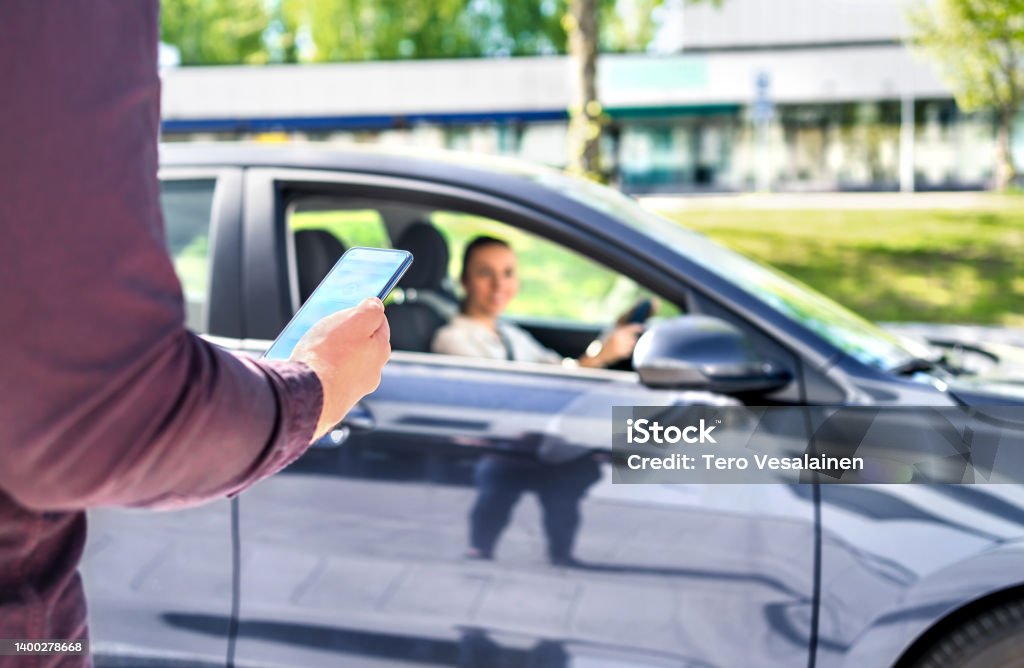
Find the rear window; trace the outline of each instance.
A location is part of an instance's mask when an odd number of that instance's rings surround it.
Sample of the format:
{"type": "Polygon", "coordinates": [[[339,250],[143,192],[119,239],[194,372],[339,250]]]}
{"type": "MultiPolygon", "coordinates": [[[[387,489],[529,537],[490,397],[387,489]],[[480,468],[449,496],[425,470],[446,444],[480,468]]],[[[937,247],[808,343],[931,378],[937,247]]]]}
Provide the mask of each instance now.
{"type": "Polygon", "coordinates": [[[186,326],[199,333],[207,332],[207,312],[210,278],[210,227],[212,206],[216,182],[214,178],[204,179],[166,180],[161,183],[161,200],[168,248],[178,277],[183,289],[186,307],[186,326]]]}

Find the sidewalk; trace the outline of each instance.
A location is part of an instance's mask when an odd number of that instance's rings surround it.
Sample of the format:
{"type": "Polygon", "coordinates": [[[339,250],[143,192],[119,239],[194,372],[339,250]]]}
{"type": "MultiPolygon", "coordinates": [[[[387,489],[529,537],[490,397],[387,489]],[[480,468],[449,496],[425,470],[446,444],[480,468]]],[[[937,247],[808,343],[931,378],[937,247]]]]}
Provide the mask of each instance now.
{"type": "Polygon", "coordinates": [[[661,195],[643,196],[638,198],[645,207],[652,209],[741,209],[764,210],[882,210],[955,210],[1006,209],[1024,205],[1024,198],[982,192],[878,193],[754,193],[690,195],[661,195]]]}

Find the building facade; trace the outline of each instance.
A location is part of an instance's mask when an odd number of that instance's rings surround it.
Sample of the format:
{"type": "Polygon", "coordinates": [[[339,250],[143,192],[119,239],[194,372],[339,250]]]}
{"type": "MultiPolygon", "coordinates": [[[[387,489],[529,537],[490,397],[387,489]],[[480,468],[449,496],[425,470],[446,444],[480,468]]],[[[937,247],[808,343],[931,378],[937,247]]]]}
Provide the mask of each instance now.
{"type": "MultiPolygon", "coordinates": [[[[995,124],[986,114],[963,115],[932,65],[907,45],[908,29],[902,0],[728,0],[720,6],[679,7],[672,17],[682,48],[671,54],[607,55],[600,58],[598,90],[607,119],[603,156],[610,179],[632,192],[967,189],[985,187],[993,177],[995,124]]],[[[509,155],[561,167],[566,159],[567,108],[573,84],[569,61],[565,57],[408,61],[296,66],[173,68],[164,69],[164,140],[250,139],[410,145],[509,155]]]]}

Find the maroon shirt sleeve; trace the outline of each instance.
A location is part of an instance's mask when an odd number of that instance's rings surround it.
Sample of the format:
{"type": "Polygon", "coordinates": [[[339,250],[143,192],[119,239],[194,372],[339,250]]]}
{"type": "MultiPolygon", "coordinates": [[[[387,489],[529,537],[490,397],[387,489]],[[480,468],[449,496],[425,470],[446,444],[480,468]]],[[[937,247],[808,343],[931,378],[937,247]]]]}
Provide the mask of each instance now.
{"type": "Polygon", "coordinates": [[[27,508],[68,509],[105,504],[176,506],[234,492],[288,464],[308,446],[321,410],[321,387],[315,374],[303,365],[247,361],[208,344],[185,329],[182,294],[166,250],[158,199],[157,144],[160,87],[156,62],[158,2],[146,1],[81,0],[74,2],[10,3],[0,21],[0,43],[8,56],[0,59],[0,271],[0,332],[4,350],[0,371],[0,488],[27,508]]]}

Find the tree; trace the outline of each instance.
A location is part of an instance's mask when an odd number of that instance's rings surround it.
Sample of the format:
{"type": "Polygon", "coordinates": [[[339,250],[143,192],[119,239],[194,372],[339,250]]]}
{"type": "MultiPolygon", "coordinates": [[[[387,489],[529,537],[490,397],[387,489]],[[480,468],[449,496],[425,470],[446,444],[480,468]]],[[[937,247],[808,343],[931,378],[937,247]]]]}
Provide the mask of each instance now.
{"type": "Polygon", "coordinates": [[[563,9],[563,25],[567,38],[568,52],[572,58],[573,92],[569,108],[568,151],[568,168],[570,172],[597,180],[604,179],[600,149],[603,126],[608,121],[600,102],[597,87],[597,61],[599,52],[617,52],[644,51],[653,39],[657,27],[653,19],[654,10],[663,4],[663,0],[627,0],[623,3],[616,0],[568,0],[568,6],[563,9]],[[629,5],[632,11],[628,13],[621,11],[623,5],[629,5]]]}
{"type": "Polygon", "coordinates": [[[943,77],[953,89],[958,105],[966,112],[989,109],[995,112],[997,121],[997,151],[995,187],[1001,191],[1011,184],[1016,174],[1011,148],[1014,119],[1020,107],[1024,93],[1024,0],[938,0],[930,4],[919,5],[911,10],[910,17],[916,44],[937,61],[943,77]]]}
{"type": "Polygon", "coordinates": [[[182,65],[254,64],[268,62],[269,56],[263,37],[270,21],[270,14],[263,0],[163,0],[161,4],[161,41],[179,48],[182,65]]]}
{"type": "Polygon", "coordinates": [[[568,171],[599,180],[601,176],[600,144],[602,125],[602,111],[597,92],[598,19],[598,0],[570,0],[570,11],[565,16],[564,24],[568,34],[569,52],[573,60],[574,88],[569,110],[568,148],[569,152],[568,171]]]}
{"type": "Polygon", "coordinates": [[[472,56],[481,55],[472,36],[472,18],[467,11],[469,0],[428,0],[413,3],[402,0],[375,0],[371,2],[360,0],[284,0],[283,5],[293,12],[302,14],[304,23],[310,27],[315,51],[314,60],[324,62],[472,56]]]}
{"type": "Polygon", "coordinates": [[[493,0],[486,2],[471,0],[319,0],[280,0],[281,10],[291,25],[308,25],[314,48],[313,60],[323,62],[404,59],[537,55],[564,51],[565,34],[559,22],[563,0],[552,2],[524,2],[520,0],[493,0]]]}

